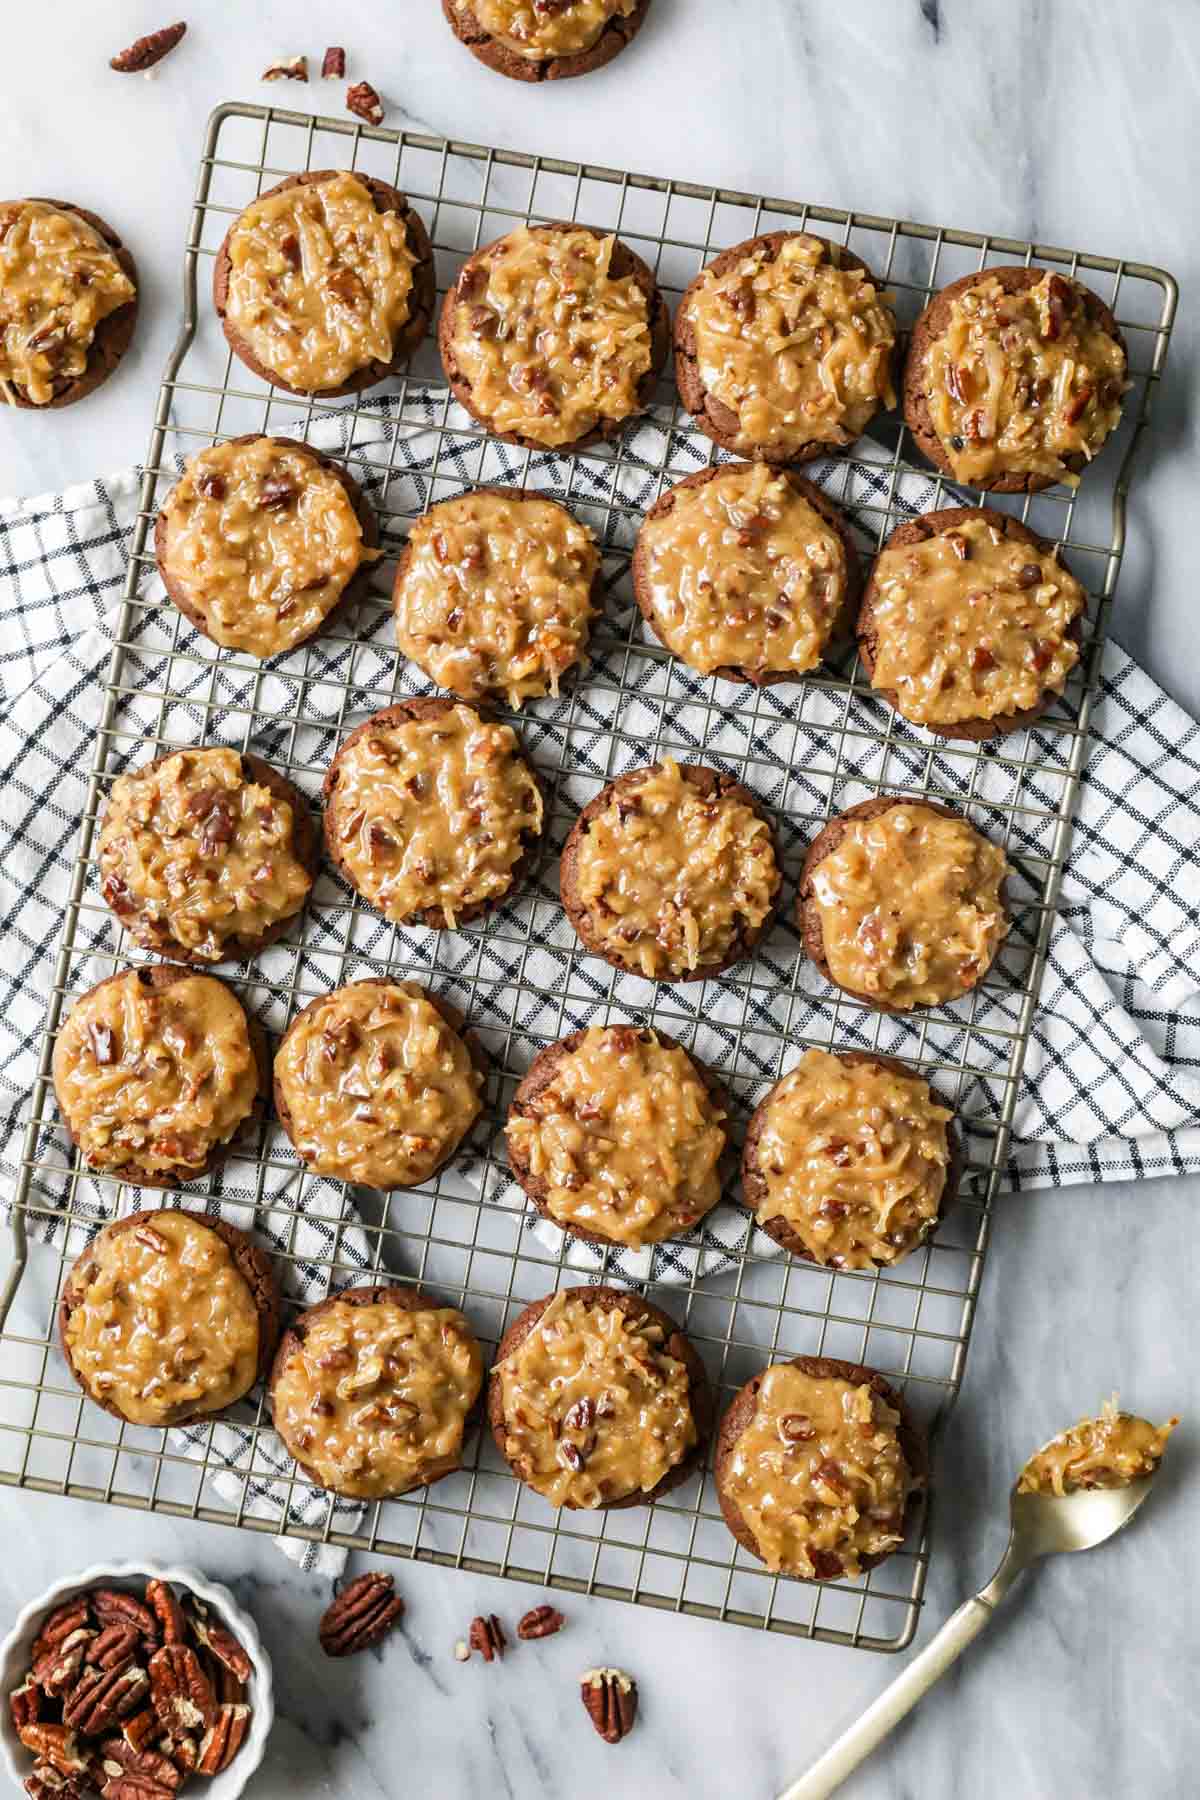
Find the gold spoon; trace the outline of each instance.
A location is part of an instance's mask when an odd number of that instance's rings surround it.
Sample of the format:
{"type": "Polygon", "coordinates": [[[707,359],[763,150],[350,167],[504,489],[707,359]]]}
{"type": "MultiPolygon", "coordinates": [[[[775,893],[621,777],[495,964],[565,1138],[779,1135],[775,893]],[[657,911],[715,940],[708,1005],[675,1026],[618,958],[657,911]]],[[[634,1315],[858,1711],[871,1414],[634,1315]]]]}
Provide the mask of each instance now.
{"type": "Polygon", "coordinates": [[[1025,1570],[1046,1555],[1088,1550],[1110,1539],[1133,1518],[1149,1493],[1167,1435],[1179,1421],[1173,1419],[1159,1430],[1127,1414],[1118,1414],[1111,1402],[1098,1420],[1086,1420],[1052,1440],[1029,1461],[1013,1489],[1010,1504],[1010,1534],[1007,1549],[991,1581],[952,1615],[922,1652],[826,1752],[779,1800],[826,1800],[898,1724],[987,1625],[999,1604],[1025,1570]],[[1123,1472],[1119,1455],[1110,1471],[1116,1485],[1070,1488],[1072,1479],[1096,1479],[1098,1448],[1110,1443],[1115,1426],[1140,1427],[1133,1455],[1125,1458],[1126,1466],[1149,1469],[1131,1478],[1123,1472]],[[1056,1479],[1054,1488],[1041,1492],[1029,1485],[1056,1479]],[[1109,1438],[1081,1439],[1080,1433],[1105,1434],[1109,1438]]]}

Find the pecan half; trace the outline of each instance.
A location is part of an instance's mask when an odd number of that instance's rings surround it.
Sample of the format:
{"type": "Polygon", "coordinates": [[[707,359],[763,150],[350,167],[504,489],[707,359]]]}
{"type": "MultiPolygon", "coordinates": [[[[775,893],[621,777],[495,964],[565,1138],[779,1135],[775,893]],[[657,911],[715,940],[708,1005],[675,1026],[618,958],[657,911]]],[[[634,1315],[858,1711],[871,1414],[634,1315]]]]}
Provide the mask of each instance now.
{"type": "Polygon", "coordinates": [[[321,73],[322,79],[340,79],[344,77],[346,64],[346,55],[343,47],[331,46],[325,50],[322,65],[321,73]]]}
{"type": "Polygon", "coordinates": [[[158,1720],[152,1708],[147,1706],[125,1718],[121,1725],[122,1740],[133,1749],[138,1750],[152,1742],[159,1732],[158,1720]]]}
{"type": "Polygon", "coordinates": [[[177,1731],[159,1738],[156,1748],[167,1757],[181,1770],[185,1780],[196,1771],[199,1755],[199,1739],[195,1734],[183,1731],[177,1731]]]}
{"type": "Polygon", "coordinates": [[[186,23],[181,21],[157,30],[136,40],[128,47],[110,59],[110,68],[117,72],[141,72],[152,67],[164,58],[181,40],[187,29],[186,23]]]}
{"type": "Polygon", "coordinates": [[[394,1591],[394,1577],[380,1572],[369,1572],[356,1578],[333,1600],[320,1621],[318,1638],[327,1657],[342,1657],[363,1651],[380,1641],[393,1627],[404,1611],[404,1602],[394,1591]]]}
{"type": "Polygon", "coordinates": [[[380,97],[376,90],[365,80],[348,87],[345,100],[347,110],[371,124],[376,126],[382,123],[384,116],[384,108],[380,97]]]}
{"type": "Polygon", "coordinates": [[[85,1776],[89,1767],[88,1755],[80,1746],[73,1730],[63,1723],[35,1722],[18,1729],[20,1742],[40,1760],[48,1764],[62,1776],[85,1776]]]}
{"type": "Polygon", "coordinates": [[[478,1615],[472,1620],[469,1630],[469,1644],[471,1649],[479,1652],[488,1664],[497,1657],[502,1658],[508,1643],[497,1615],[478,1615]]]}
{"type": "Polygon", "coordinates": [[[104,1800],[172,1800],[174,1790],[144,1775],[133,1772],[122,1772],[105,1780],[101,1793],[104,1800]]]}
{"type": "Polygon", "coordinates": [[[77,1630],[87,1625],[89,1616],[88,1598],[82,1597],[62,1605],[47,1616],[32,1646],[31,1659],[35,1665],[47,1650],[62,1643],[77,1630]]]}
{"type": "Polygon", "coordinates": [[[57,1646],[46,1651],[35,1663],[31,1672],[31,1678],[49,1697],[61,1697],[72,1687],[83,1665],[85,1653],[95,1634],[88,1628],[80,1628],[57,1646]]]}
{"type": "Polygon", "coordinates": [[[152,1748],[136,1749],[122,1737],[107,1738],[100,1744],[100,1772],[109,1780],[132,1774],[153,1782],[171,1793],[183,1785],[184,1775],[167,1756],[152,1748]]]}
{"type": "Polygon", "coordinates": [[[130,1624],[112,1624],[93,1636],[86,1652],[86,1661],[105,1669],[126,1665],[136,1652],[142,1640],[139,1632],[130,1624]]]}
{"type": "Polygon", "coordinates": [[[97,1735],[137,1708],[146,1695],[149,1679],[144,1669],[131,1661],[108,1669],[93,1666],[87,1669],[63,1705],[63,1720],[66,1725],[86,1735],[97,1735]]]}
{"type": "Polygon", "coordinates": [[[242,1746],[249,1726],[251,1710],[247,1704],[221,1705],[213,1723],[200,1743],[196,1773],[206,1776],[215,1775],[228,1766],[242,1746]]]}
{"type": "Polygon", "coordinates": [[[564,1615],[549,1604],[542,1604],[532,1609],[522,1616],[517,1627],[517,1637],[522,1640],[534,1640],[556,1634],[564,1625],[564,1615]]]}
{"type": "Polygon", "coordinates": [[[41,1694],[38,1686],[34,1683],[31,1672],[26,1677],[21,1687],[11,1692],[9,1698],[10,1712],[14,1727],[19,1732],[23,1726],[34,1724],[39,1720],[41,1712],[41,1694]]]}
{"type": "Polygon", "coordinates": [[[182,1643],[186,1641],[187,1627],[184,1613],[174,1590],[169,1583],[156,1579],[147,1581],[145,1592],[146,1605],[157,1618],[164,1644],[182,1643]]]}
{"type": "Polygon", "coordinates": [[[286,61],[274,64],[264,70],[260,78],[263,82],[287,79],[308,83],[307,55],[299,55],[286,61]]]}
{"type": "Polygon", "coordinates": [[[90,1782],[80,1776],[63,1774],[48,1762],[39,1761],[23,1783],[26,1793],[34,1800],[80,1800],[93,1792],[90,1782]]]}
{"type": "Polygon", "coordinates": [[[164,1731],[172,1733],[209,1728],[215,1716],[216,1704],[211,1686],[195,1652],[190,1646],[176,1643],[163,1646],[150,1658],[148,1669],[151,1688],[151,1702],[164,1731]]]}
{"type": "Polygon", "coordinates": [[[125,1623],[134,1626],[141,1635],[155,1646],[158,1641],[158,1627],[152,1612],[132,1595],[121,1590],[101,1588],[94,1590],[90,1596],[91,1606],[102,1625],[125,1623]]]}
{"type": "Polygon", "coordinates": [[[629,1733],[635,1721],[638,1703],[638,1690],[632,1677],[618,1669],[600,1668],[587,1671],[581,1679],[581,1696],[583,1704],[595,1728],[607,1744],[616,1744],[629,1733]]]}
{"type": "Polygon", "coordinates": [[[254,1670],[251,1659],[233,1635],[210,1617],[206,1608],[194,1598],[188,1609],[188,1618],[194,1638],[221,1664],[241,1682],[247,1682],[254,1670]]]}

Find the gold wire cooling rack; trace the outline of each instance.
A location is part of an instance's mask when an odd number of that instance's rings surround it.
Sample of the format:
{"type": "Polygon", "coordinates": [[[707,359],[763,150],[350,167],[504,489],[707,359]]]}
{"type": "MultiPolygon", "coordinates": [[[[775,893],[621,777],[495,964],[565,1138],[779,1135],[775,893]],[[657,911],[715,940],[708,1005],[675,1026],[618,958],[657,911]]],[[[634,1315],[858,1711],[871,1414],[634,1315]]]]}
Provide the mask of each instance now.
{"type": "MultiPolygon", "coordinates": [[[[159,394],[90,789],[11,1220],[14,1259],[0,1304],[0,1481],[7,1485],[406,1557],[843,1644],[896,1651],[913,1637],[928,1564],[928,1517],[865,1583],[809,1584],[770,1576],[726,1532],[707,1476],[649,1509],[559,1516],[510,1476],[484,1432],[461,1473],[408,1498],[359,1509],[315,1493],[286,1461],[281,1476],[261,1395],[233,1434],[219,1424],[164,1436],[113,1421],[77,1392],[55,1343],[55,1310],[63,1273],[96,1223],[130,1200],[115,1182],[83,1172],[59,1128],[48,1077],[54,1035],[65,1006],[102,975],[139,959],[101,905],[91,851],[96,818],[114,774],[173,746],[208,740],[256,750],[313,794],[344,730],[417,686],[394,646],[384,590],[327,637],[267,665],[217,650],[190,630],[153,580],[152,521],[183,454],[246,430],[309,437],[346,459],[375,502],[390,553],[426,506],[483,480],[536,487],[560,496],[600,537],[610,592],[588,667],[570,691],[508,715],[547,782],[550,845],[528,890],[484,925],[446,933],[388,926],[327,871],[289,940],[227,975],[273,1033],[313,996],[347,980],[392,971],[418,976],[460,1004],[495,1059],[489,1108],[466,1157],[423,1189],[370,1200],[304,1173],[280,1130],[267,1122],[254,1149],[186,1198],[254,1226],[307,1300],[373,1272],[421,1282],[462,1306],[486,1348],[524,1304],[566,1281],[634,1276],[684,1326],[705,1359],[722,1401],[774,1357],[827,1353],[878,1366],[936,1434],[957,1396],[1063,862],[1107,617],[1122,556],[1128,486],[1167,349],[1177,292],[1169,274],[1125,261],[248,105],[224,104],[209,121],[184,259],[184,321],[159,394]],[[213,256],[230,221],[262,188],[299,169],[348,166],[390,181],[408,194],[430,227],[443,291],[470,250],[526,220],[570,218],[615,230],[653,266],[669,301],[715,251],[771,228],[810,226],[849,245],[891,290],[909,322],[934,290],[968,269],[1034,259],[1080,275],[1109,301],[1127,337],[1133,382],[1120,435],[1079,488],[1001,502],[1058,543],[1092,595],[1083,660],[1061,701],[1039,726],[989,748],[942,742],[906,725],[875,699],[857,663],[763,691],[699,679],[645,633],[626,577],[633,532],[663,487],[711,458],[665,379],[647,420],[614,444],[567,456],[519,451],[491,440],[451,401],[431,341],[383,394],[328,405],[275,392],[230,359],[207,297],[213,256]],[[535,1230],[506,1178],[499,1131],[514,1087],[539,1047],[584,1024],[613,1019],[661,1024],[722,1071],[745,1112],[807,1045],[892,1050],[919,1065],[960,1108],[968,1154],[961,1198],[934,1243],[884,1273],[834,1273],[787,1259],[730,1203],[694,1238],[660,1248],[648,1267],[535,1230]],[[582,954],[557,902],[556,854],[579,807],[623,768],[663,755],[718,763],[749,785],[774,814],[785,864],[784,910],[754,959],[702,984],[659,988],[582,954]],[[1016,871],[1012,933],[987,982],[956,1006],[902,1020],[871,1012],[819,980],[786,921],[804,848],[830,813],[884,789],[948,798],[1005,847],[1016,871]]],[[[971,498],[909,460],[905,430],[895,422],[815,473],[873,550],[910,511],[971,498]]]]}

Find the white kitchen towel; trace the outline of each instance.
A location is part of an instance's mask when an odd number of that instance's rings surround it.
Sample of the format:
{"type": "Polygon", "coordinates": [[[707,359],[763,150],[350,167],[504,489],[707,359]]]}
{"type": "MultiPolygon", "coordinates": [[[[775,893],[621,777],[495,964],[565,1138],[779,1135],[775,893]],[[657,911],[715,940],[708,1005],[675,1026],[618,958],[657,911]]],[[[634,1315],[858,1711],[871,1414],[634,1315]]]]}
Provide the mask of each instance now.
{"type": "MultiPolygon", "coordinates": [[[[1200,729],[1112,642],[1105,653],[1068,865],[1016,1112],[1005,1186],[1012,1189],[1200,1170],[1200,729]]],[[[15,1180],[120,604],[142,476],[130,471],[37,499],[0,502],[0,608],[7,628],[0,646],[0,918],[5,950],[0,976],[0,1174],[15,1180]]],[[[234,1160],[211,1184],[208,1207],[235,1221],[256,1219],[269,1244],[292,1253],[287,1280],[298,1302],[323,1294],[331,1254],[350,1278],[372,1268],[371,1243],[340,1184],[314,1180],[274,1151],[260,1191],[255,1165],[234,1160]]],[[[149,607],[125,654],[121,760],[140,761],[138,729],[190,742],[217,651],[192,633],[178,641],[194,654],[197,687],[175,708],[161,698],[175,611],[149,607]]],[[[179,1434],[228,1495],[240,1497],[247,1472],[250,1509],[277,1519],[285,1503],[297,1522],[324,1524],[328,1498],[303,1484],[271,1434],[253,1436],[233,1423],[179,1434]]],[[[379,446],[388,446],[389,480],[420,481],[432,458],[430,429],[412,425],[412,394],[402,423],[388,400],[310,433],[321,447],[343,455],[378,496],[379,446]]],[[[1024,757],[955,758],[900,722],[893,727],[889,785],[921,780],[982,810],[1013,798],[1024,757]]],[[[669,714],[673,738],[717,754],[745,747],[746,714],[718,687],[730,710],[712,723],[712,684],[656,663],[647,679],[647,718],[669,714]]],[[[750,1232],[745,1213],[722,1205],[688,1243],[608,1259],[608,1274],[664,1279],[716,1272],[739,1254],[750,1232]]],[[[760,695],[753,721],[756,750],[779,764],[780,782],[797,779],[798,733],[820,750],[838,724],[814,703],[798,725],[787,688],[760,695]]],[[[735,973],[728,983],[709,984],[696,1046],[711,1064],[755,1064],[735,973]]],[[[829,995],[810,967],[794,980],[795,943],[783,962],[766,946],[755,974],[796,994],[785,1013],[788,1033],[820,1037],[829,995]]],[[[51,1115],[37,1147],[34,1229],[54,1238],[70,1181],[66,1147],[51,1115]]],[[[71,987],[108,973],[113,924],[100,904],[81,912],[71,987]]],[[[622,500],[644,506],[655,496],[663,427],[643,424],[622,470],[622,500]]],[[[559,997],[525,1022],[531,1038],[563,1034],[602,1012],[613,989],[598,981],[591,1001],[559,997]]],[[[1030,733],[1031,760],[1057,774],[1026,776],[1035,805],[1053,810],[1071,739],[1050,729],[1030,733]]],[[[561,920],[529,937],[520,964],[521,979],[555,994],[563,968],[561,920]]],[[[267,756],[294,730],[298,689],[283,657],[257,690],[255,708],[280,715],[278,740],[254,744],[267,756]]],[[[491,986],[474,976],[470,994],[500,1024],[515,965],[498,952],[491,986]]],[[[320,769],[344,720],[335,705],[291,751],[320,769]]],[[[591,778],[618,770],[575,732],[556,740],[591,778]]],[[[844,741],[842,761],[868,783],[879,774],[875,742],[844,741]]],[[[81,1178],[74,1189],[74,1215],[103,1222],[107,1192],[81,1178]]],[[[390,641],[378,645],[380,698],[357,676],[363,705],[387,703],[395,657],[390,641]]],[[[1039,829],[1016,821],[1009,846],[1015,862],[1045,854],[1039,829]]],[[[690,437],[671,433],[672,479],[708,453],[690,437]]],[[[529,472],[548,493],[567,489],[563,459],[545,457],[529,472]]],[[[853,464],[849,502],[879,499],[879,472],[853,464]]],[[[421,973],[431,933],[402,933],[406,972],[421,973]]],[[[962,1041],[951,1008],[930,1037],[953,1060],[962,1041]]],[[[932,484],[908,477],[902,506],[917,513],[932,503],[932,484]]],[[[520,478],[504,446],[492,446],[487,479],[520,478]]],[[[487,1201],[522,1208],[521,1193],[497,1174],[487,1201]]],[[[604,505],[604,464],[588,463],[586,500],[604,505]]],[[[555,731],[533,708],[526,732],[535,752],[555,731]]],[[[879,1044],[903,1053],[912,1022],[896,1021],[879,1044]]],[[[1012,1030],[1017,996],[993,1002],[992,1022],[1012,1030]]],[[[443,443],[440,473],[478,479],[443,443]]],[[[220,694],[244,708],[248,694],[222,672],[220,694]]],[[[1000,1088],[983,1082],[975,1099],[986,1116],[1000,1088]]],[[[284,1538],[287,1552],[313,1566],[313,1547],[284,1538]]],[[[595,744],[605,744],[611,719],[596,705],[595,744]]],[[[568,1260],[594,1268],[595,1251],[578,1244],[568,1260]]],[[[341,1503],[332,1528],[347,1528],[357,1509],[341,1503]]],[[[967,1152],[987,1163],[986,1129],[967,1152]]],[[[325,1548],[322,1566],[334,1573],[343,1554],[325,1548]]],[[[815,783],[809,804],[823,807],[829,787],[815,783]]],[[[546,1243],[560,1242],[554,1227],[535,1224],[546,1243]]],[[[780,1028],[768,992],[763,1021],[780,1028]]],[[[645,760],[635,729],[629,762],[645,760]]],[[[478,1192],[482,1161],[466,1168],[478,1192]]],[[[996,1037],[998,1075],[1007,1047],[996,1037]]],[[[840,790],[838,806],[862,796],[840,790]]]]}

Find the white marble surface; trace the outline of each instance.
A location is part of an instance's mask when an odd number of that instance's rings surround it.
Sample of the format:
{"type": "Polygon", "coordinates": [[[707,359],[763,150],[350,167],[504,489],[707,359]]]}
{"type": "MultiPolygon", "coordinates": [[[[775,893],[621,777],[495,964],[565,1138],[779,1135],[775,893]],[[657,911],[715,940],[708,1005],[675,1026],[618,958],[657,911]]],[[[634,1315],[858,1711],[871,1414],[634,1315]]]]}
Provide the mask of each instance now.
{"type": "MultiPolygon", "coordinates": [[[[1200,708],[1200,661],[1194,653],[1195,324],[1189,296],[1200,271],[1194,212],[1200,169],[1193,101],[1200,69],[1200,12],[1190,0],[1131,5],[1107,0],[658,0],[640,43],[603,75],[532,92],[488,74],[454,44],[434,0],[205,4],[183,48],[148,82],[109,75],[107,56],[162,18],[158,4],[49,0],[8,11],[0,119],[4,189],[67,195],[119,221],[141,262],[145,313],[135,349],[109,387],[70,414],[0,416],[0,493],[32,493],[135,460],[145,447],[153,389],[175,329],[179,253],[204,117],[228,96],[327,106],[335,88],[260,88],[255,74],[279,53],[319,55],[332,36],[390,101],[389,122],[416,119],[437,132],[1080,246],[1161,263],[1180,276],[1185,296],[1152,458],[1135,495],[1116,631],[1185,704],[1200,708]],[[40,80],[53,51],[54,93],[40,80]]],[[[947,1440],[924,1636],[998,1560],[1006,1484],[1027,1450],[1116,1386],[1143,1411],[1182,1410],[1187,1421],[1152,1509],[1126,1539],[1086,1560],[1042,1569],[950,1679],[845,1791],[857,1800],[1040,1800],[1040,1796],[1171,1796],[1195,1793],[1200,1622],[1191,1573],[1198,1511],[1187,1495],[1200,1402],[1194,1299],[1200,1275],[1193,1231],[1199,1181],[1071,1190],[1001,1203],[963,1398],[947,1440]]],[[[103,1552],[185,1555],[230,1582],[256,1613],[277,1662],[280,1719],[255,1797],[430,1795],[446,1800],[604,1795],[771,1798],[895,1673],[895,1662],[597,1602],[568,1603],[569,1631],[492,1667],[454,1662],[451,1647],[473,1611],[519,1612],[524,1592],[455,1573],[396,1566],[409,1606],[403,1635],[378,1654],[333,1667],[316,1650],[314,1619],[327,1596],[257,1537],[0,1492],[0,1528],[19,1553],[0,1562],[0,1624],[34,1588],[103,1552]],[[644,1715],[634,1737],[614,1752],[586,1729],[573,1678],[597,1661],[630,1667],[641,1682],[644,1715]]]]}

